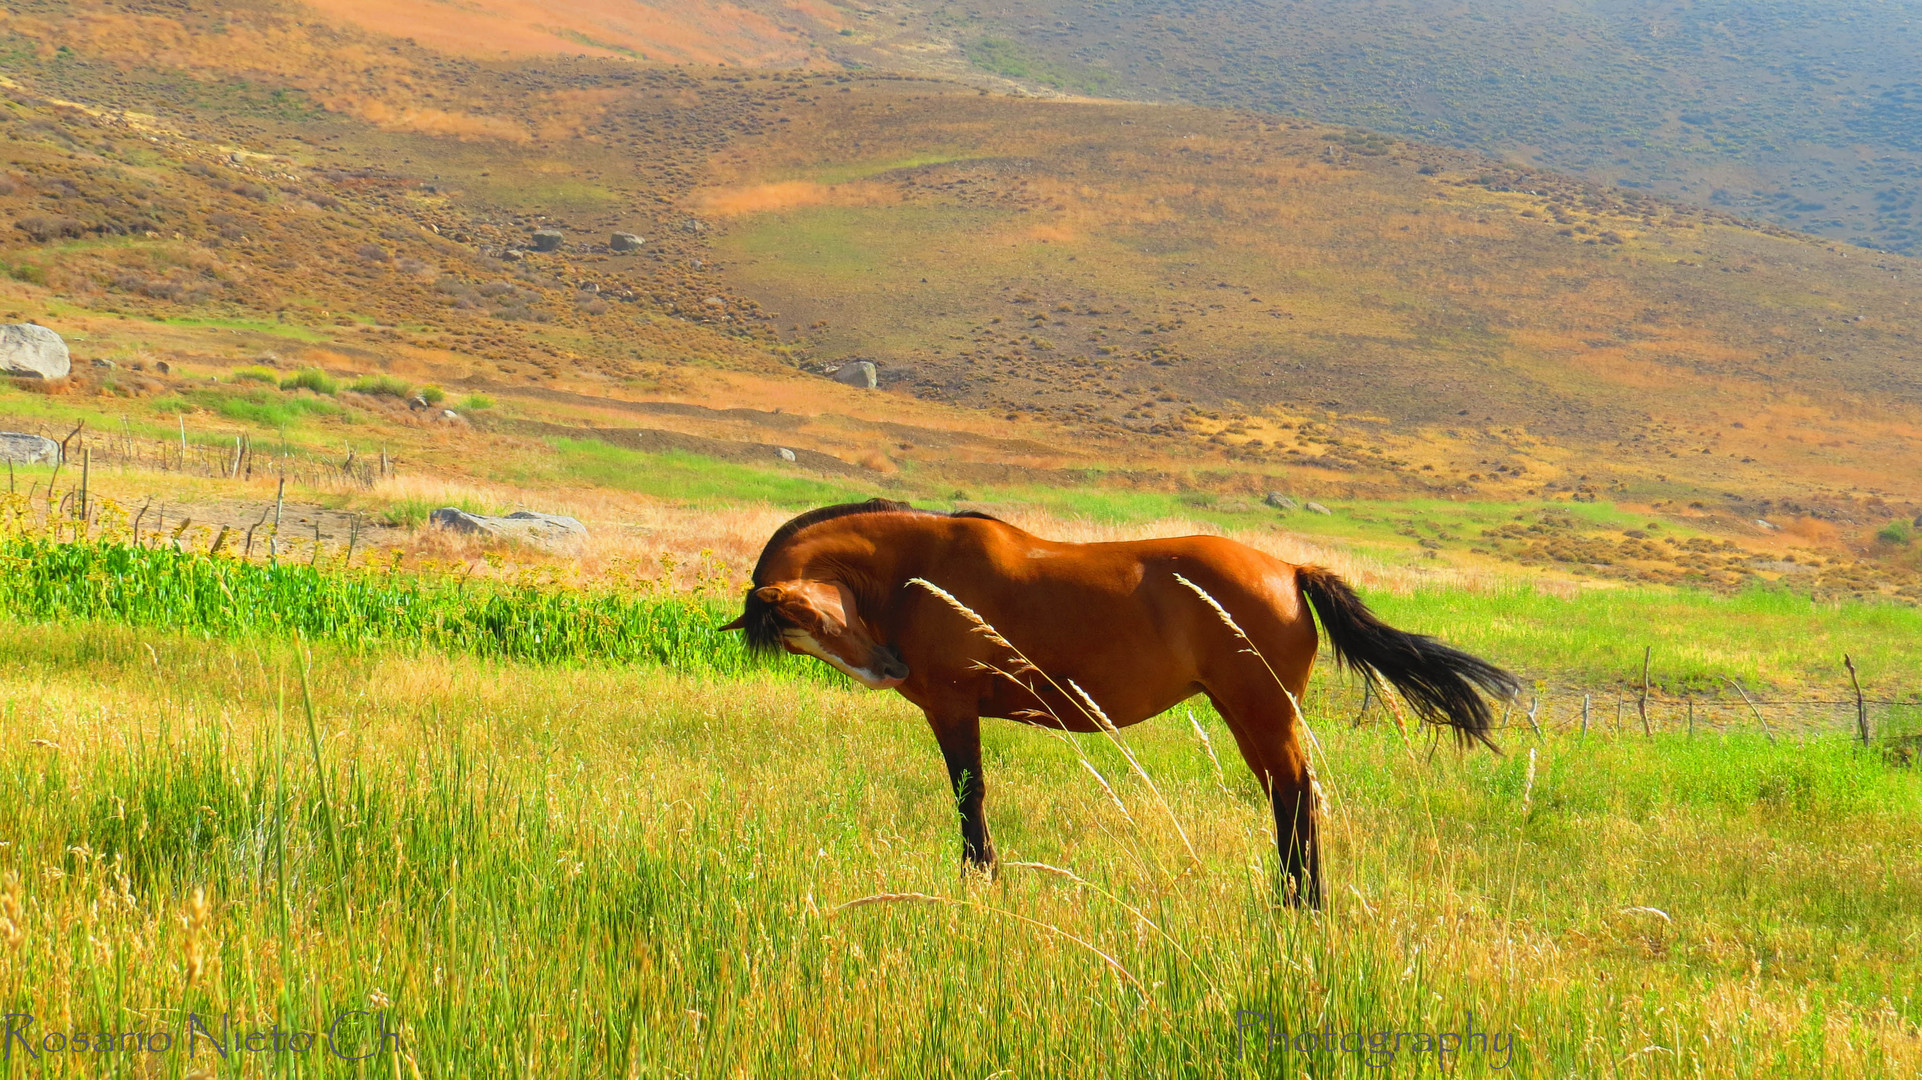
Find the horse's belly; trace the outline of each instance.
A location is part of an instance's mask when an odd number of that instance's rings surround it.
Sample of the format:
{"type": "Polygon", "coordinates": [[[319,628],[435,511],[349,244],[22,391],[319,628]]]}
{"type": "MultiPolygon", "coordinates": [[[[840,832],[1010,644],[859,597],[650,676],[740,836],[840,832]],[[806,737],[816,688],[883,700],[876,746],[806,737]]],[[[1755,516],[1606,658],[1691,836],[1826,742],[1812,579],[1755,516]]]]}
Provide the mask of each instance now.
{"type": "Polygon", "coordinates": [[[1101,717],[1116,727],[1130,726],[1159,714],[1203,689],[1189,677],[1156,670],[1158,664],[1134,665],[1128,672],[1095,672],[1065,668],[1061,674],[1049,669],[1045,678],[1028,673],[1018,683],[997,677],[989,700],[982,702],[981,714],[1087,733],[1101,730],[1101,717]]]}

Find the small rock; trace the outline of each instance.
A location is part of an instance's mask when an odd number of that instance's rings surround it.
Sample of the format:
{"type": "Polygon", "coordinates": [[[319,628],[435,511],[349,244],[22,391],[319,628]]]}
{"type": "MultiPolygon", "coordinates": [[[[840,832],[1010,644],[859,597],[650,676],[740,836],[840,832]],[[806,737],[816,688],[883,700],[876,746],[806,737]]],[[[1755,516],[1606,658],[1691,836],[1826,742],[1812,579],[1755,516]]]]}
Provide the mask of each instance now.
{"type": "Polygon", "coordinates": [[[529,511],[520,511],[501,517],[470,514],[455,507],[445,507],[433,512],[429,519],[435,526],[457,532],[507,537],[540,542],[587,536],[587,531],[582,523],[569,516],[541,514],[529,511]]]}
{"type": "Polygon", "coordinates": [[[1296,501],[1277,491],[1269,491],[1263,500],[1266,505],[1279,510],[1293,510],[1298,508],[1296,501]]]}
{"type": "Polygon", "coordinates": [[[1922,528],[1922,514],[1918,514],[1914,520],[1913,525],[1918,528],[1922,528]]]}
{"type": "Polygon", "coordinates": [[[564,234],[556,230],[540,230],[532,233],[531,240],[534,250],[542,252],[552,252],[560,250],[564,242],[564,234]]]}
{"type": "Polygon", "coordinates": [[[613,252],[628,252],[640,250],[647,240],[635,234],[624,232],[613,232],[610,238],[609,247],[613,252]]]}
{"type": "Polygon", "coordinates": [[[115,369],[118,365],[112,360],[105,358],[96,358],[91,362],[93,367],[104,369],[115,369]]]}
{"type": "Polygon", "coordinates": [[[510,248],[501,252],[499,257],[504,261],[516,262],[524,260],[524,251],[514,248],[510,248]]]}
{"type": "Polygon", "coordinates": [[[66,343],[56,332],[36,324],[0,324],[0,374],[51,380],[67,377],[71,372],[71,357],[66,343]]]}
{"type": "Polygon", "coordinates": [[[844,364],[829,373],[831,378],[842,384],[865,389],[875,389],[878,384],[876,366],[870,361],[857,361],[844,364]]]}
{"type": "Polygon", "coordinates": [[[703,302],[704,306],[716,308],[725,307],[725,299],[719,296],[711,296],[706,298],[703,302]]]}
{"type": "Polygon", "coordinates": [[[1767,531],[1779,531],[1780,527],[1764,519],[1755,519],[1753,523],[1758,527],[1767,531]]]}
{"type": "Polygon", "coordinates": [[[429,408],[430,404],[421,395],[416,395],[410,398],[408,402],[410,409],[417,411],[429,408]]]}
{"type": "Polygon", "coordinates": [[[698,233],[706,230],[707,226],[705,223],[697,219],[688,219],[684,224],[684,230],[691,233],[698,233]]]}
{"type": "Polygon", "coordinates": [[[40,435],[20,433],[0,433],[0,459],[18,464],[57,463],[61,457],[59,443],[40,435]]]}
{"type": "Polygon", "coordinates": [[[797,461],[797,457],[794,451],[788,448],[782,447],[776,450],[781,459],[787,462],[793,462],[797,461]]]}
{"type": "Polygon", "coordinates": [[[171,365],[165,361],[157,361],[154,366],[156,372],[163,374],[167,374],[171,373],[171,365]]]}
{"type": "Polygon", "coordinates": [[[453,420],[459,419],[459,415],[452,409],[443,409],[441,413],[442,419],[453,420]]]}
{"type": "Polygon", "coordinates": [[[1322,515],[1331,515],[1332,511],[1317,502],[1309,501],[1304,504],[1304,508],[1310,512],[1322,515]]]}

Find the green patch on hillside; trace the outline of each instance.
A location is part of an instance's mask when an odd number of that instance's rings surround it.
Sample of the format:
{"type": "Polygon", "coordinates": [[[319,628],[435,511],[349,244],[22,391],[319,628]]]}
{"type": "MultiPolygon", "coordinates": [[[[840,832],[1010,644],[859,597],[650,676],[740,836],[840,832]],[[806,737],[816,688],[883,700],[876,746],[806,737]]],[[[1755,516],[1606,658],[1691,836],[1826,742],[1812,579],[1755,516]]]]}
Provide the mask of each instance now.
{"type": "Polygon", "coordinates": [[[1100,94],[1113,84],[1113,77],[1108,72],[1073,65],[1038,54],[1015,40],[999,37],[982,37],[964,47],[968,59],[976,68],[1009,78],[1037,83],[1054,89],[1089,94],[1100,94]]]}
{"type": "MultiPolygon", "coordinates": [[[[256,318],[201,316],[164,316],[153,321],[173,326],[252,331],[309,343],[331,342],[331,335],[297,324],[256,318]]],[[[349,318],[345,313],[337,313],[336,318],[349,318]]]]}
{"type": "Polygon", "coordinates": [[[550,441],[558,457],[552,464],[509,471],[514,482],[534,483],[543,478],[598,485],[696,505],[726,506],[762,502],[795,509],[871,497],[872,490],[797,472],[791,465],[786,472],[720,461],[683,451],[652,453],[615,446],[600,441],[558,438],[550,441]]]}
{"type": "Polygon", "coordinates": [[[978,159],[982,155],[933,151],[914,154],[901,158],[830,166],[814,170],[808,176],[822,184],[839,184],[896,171],[978,159]]]}

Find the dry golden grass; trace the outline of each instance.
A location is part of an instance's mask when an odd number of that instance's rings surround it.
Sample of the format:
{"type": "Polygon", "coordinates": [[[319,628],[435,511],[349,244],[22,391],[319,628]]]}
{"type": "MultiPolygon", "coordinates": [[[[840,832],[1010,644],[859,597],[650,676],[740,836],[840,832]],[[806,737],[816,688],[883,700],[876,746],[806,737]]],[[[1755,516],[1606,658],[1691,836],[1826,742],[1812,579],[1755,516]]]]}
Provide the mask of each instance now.
{"type": "MultiPolygon", "coordinates": [[[[488,665],[446,656],[318,653],[312,674],[317,739],[308,744],[296,658],[285,650],[56,626],[10,644],[0,770],[32,797],[0,805],[0,988],[51,1030],[90,1029],[111,1014],[140,1030],[181,1030],[185,1012],[232,1012],[238,1025],[315,1031],[341,1009],[389,1009],[403,1075],[514,1069],[734,1075],[712,1062],[822,1076],[903,1068],[925,1075],[1153,1073],[1369,1075],[1357,1054],[1260,1054],[1258,1025],[1244,1057],[1237,1027],[1262,1010],[1283,1030],[1458,1031],[1472,1012],[1476,1029],[1512,1036],[1512,1057],[1462,1054],[1458,1068],[1529,1075],[1901,1077],[1918,1067],[1912,952],[1918,882],[1895,855],[1914,839],[1914,779],[1822,742],[1773,749],[1758,739],[1551,738],[1526,757],[1411,753],[1391,726],[1351,729],[1310,697],[1329,785],[1327,913],[1300,915],[1275,903],[1269,815],[1238,762],[1218,771],[1182,716],[1127,731],[1124,742],[1169,809],[1105,739],[1070,748],[1042,733],[990,726],[991,810],[1006,867],[994,885],[956,874],[951,800],[923,723],[902,700],[780,679],[705,682],[645,671],[488,665]],[[513,1036],[528,1016],[569,1017],[582,1019],[513,1036]],[[56,948],[72,925],[87,928],[85,948],[56,948]]],[[[1201,708],[1200,727],[1229,746],[1219,722],[1201,708]]],[[[1434,1066],[1404,1046],[1396,1064],[1434,1066]]]]}

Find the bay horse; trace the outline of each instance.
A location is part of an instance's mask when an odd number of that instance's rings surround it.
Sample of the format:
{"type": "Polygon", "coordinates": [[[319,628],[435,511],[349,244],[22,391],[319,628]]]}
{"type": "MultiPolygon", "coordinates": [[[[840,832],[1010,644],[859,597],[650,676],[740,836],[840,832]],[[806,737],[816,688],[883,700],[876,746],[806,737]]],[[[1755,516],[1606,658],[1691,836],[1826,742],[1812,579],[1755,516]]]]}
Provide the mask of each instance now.
{"type": "Polygon", "coordinates": [[[872,689],[894,689],[924,712],[945,760],[959,812],[964,863],[993,873],[995,852],[985,818],[979,719],[994,716],[1080,733],[1133,725],[1201,692],[1213,702],[1271,802],[1288,902],[1319,906],[1321,897],[1312,777],[1297,712],[1317,649],[1316,613],[1339,662],[1393,685],[1424,720],[1453,727],[1461,740],[1488,742],[1491,710],[1479,691],[1506,698],[1520,689],[1513,675],[1425,636],[1394,630],[1375,617],[1344,580],[1325,568],[1289,564],[1226,538],[1203,535],[1124,542],[1054,543],[979,512],[936,513],[879,498],[810,510],[779,527],[759,556],[740,617],[721,629],[743,631],[750,648],[810,654],[872,689]]]}

